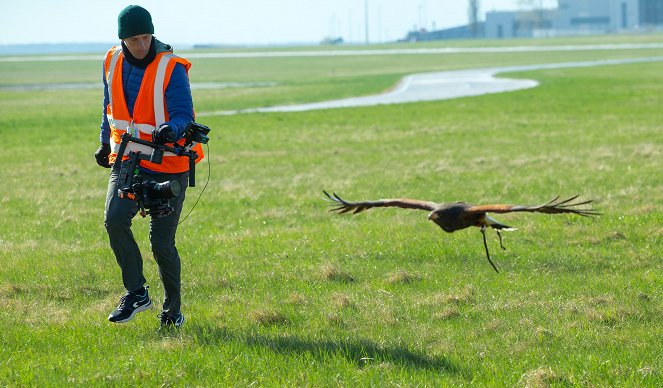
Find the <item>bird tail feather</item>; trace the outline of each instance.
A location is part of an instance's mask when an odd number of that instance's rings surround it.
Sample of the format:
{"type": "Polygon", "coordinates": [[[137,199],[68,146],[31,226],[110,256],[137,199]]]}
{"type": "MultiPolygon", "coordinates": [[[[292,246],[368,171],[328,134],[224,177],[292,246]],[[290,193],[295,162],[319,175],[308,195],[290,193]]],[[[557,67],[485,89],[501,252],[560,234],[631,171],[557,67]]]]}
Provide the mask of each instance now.
{"type": "Polygon", "coordinates": [[[485,220],[488,225],[492,228],[500,230],[509,231],[513,231],[517,229],[506,225],[499,222],[493,218],[487,215],[486,214],[485,220]]]}

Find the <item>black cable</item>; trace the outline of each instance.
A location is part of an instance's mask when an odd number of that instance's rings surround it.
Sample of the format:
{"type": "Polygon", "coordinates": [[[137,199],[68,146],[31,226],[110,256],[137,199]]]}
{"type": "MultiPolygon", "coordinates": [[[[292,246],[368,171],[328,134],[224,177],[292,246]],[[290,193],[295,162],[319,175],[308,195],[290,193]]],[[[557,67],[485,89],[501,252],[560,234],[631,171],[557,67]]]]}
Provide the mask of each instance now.
{"type": "Polygon", "coordinates": [[[211,172],[210,154],[209,149],[209,144],[207,144],[207,154],[206,154],[208,165],[208,173],[206,182],[198,197],[196,201],[192,207],[184,218],[178,222],[178,226],[179,225],[185,221],[189,216],[198,203],[202,196],[210,180],[211,172]]]}

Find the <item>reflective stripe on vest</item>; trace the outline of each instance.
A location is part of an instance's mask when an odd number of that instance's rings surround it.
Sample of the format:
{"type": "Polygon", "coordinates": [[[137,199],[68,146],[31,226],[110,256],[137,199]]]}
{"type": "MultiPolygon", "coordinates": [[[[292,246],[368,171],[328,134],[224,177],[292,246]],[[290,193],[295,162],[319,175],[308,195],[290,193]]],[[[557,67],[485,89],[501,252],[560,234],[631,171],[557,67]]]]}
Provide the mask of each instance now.
{"type": "Polygon", "coordinates": [[[162,123],[166,121],[165,116],[165,108],[164,97],[165,93],[164,88],[164,82],[168,63],[171,58],[175,58],[174,54],[166,54],[161,57],[157,69],[156,80],[154,87],[154,108],[155,119],[156,123],[162,123]]]}
{"type": "Polygon", "coordinates": [[[121,52],[121,46],[115,46],[115,50],[112,55],[108,69],[106,74],[106,78],[108,89],[110,108],[111,106],[111,110],[113,106],[112,81],[112,77],[121,52]]]}

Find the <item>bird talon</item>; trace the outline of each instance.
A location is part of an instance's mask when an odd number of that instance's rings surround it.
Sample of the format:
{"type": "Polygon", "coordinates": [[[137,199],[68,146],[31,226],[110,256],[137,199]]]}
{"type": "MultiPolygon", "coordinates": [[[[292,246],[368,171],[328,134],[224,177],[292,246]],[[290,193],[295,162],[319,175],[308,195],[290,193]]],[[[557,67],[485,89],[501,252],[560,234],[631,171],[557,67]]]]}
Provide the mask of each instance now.
{"type": "Polygon", "coordinates": [[[493,268],[496,272],[497,273],[499,273],[499,271],[496,266],[491,259],[487,245],[485,230],[485,227],[482,226],[481,229],[480,229],[483,236],[483,241],[487,258],[489,262],[493,268]]]}
{"type": "Polygon", "coordinates": [[[499,241],[501,249],[506,250],[505,246],[503,244],[502,240],[502,236],[500,232],[496,228],[496,232],[499,238],[499,241]]]}

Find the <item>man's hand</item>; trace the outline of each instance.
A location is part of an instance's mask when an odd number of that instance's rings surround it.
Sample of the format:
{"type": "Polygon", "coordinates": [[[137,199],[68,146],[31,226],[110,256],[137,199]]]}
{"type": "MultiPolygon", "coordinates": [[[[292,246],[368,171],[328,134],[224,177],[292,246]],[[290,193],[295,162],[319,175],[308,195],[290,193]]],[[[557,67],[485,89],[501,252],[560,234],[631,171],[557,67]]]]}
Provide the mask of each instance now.
{"type": "Polygon", "coordinates": [[[102,143],[94,154],[97,164],[102,167],[107,168],[111,168],[109,161],[109,156],[111,152],[110,144],[102,143]]]}
{"type": "Polygon", "coordinates": [[[176,135],[173,129],[168,125],[163,125],[156,129],[152,131],[152,142],[158,144],[173,143],[176,139],[176,135]]]}

